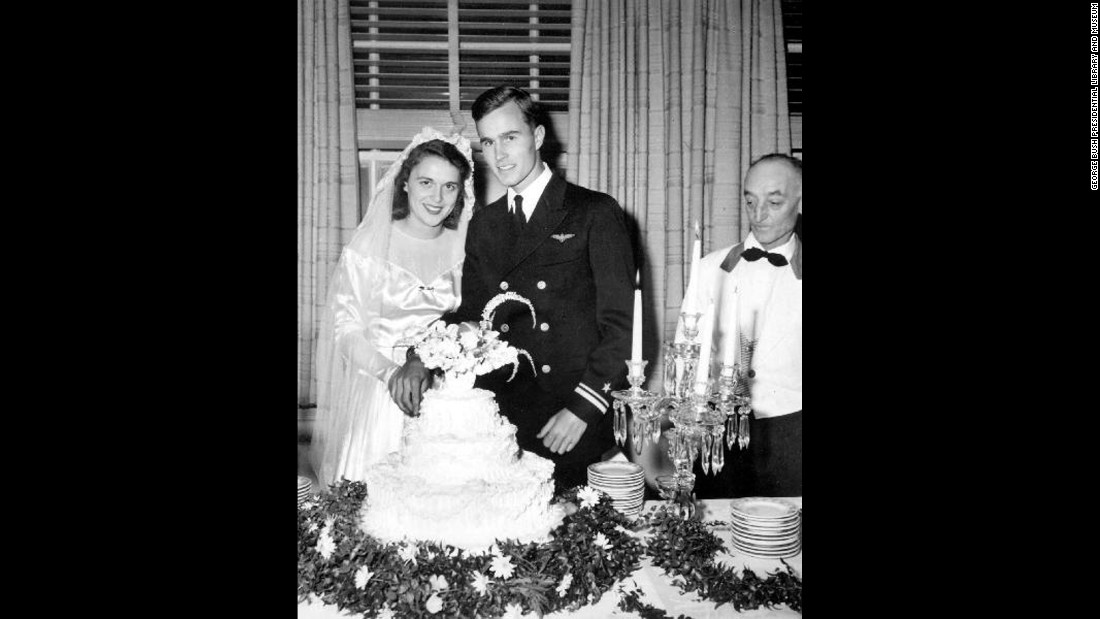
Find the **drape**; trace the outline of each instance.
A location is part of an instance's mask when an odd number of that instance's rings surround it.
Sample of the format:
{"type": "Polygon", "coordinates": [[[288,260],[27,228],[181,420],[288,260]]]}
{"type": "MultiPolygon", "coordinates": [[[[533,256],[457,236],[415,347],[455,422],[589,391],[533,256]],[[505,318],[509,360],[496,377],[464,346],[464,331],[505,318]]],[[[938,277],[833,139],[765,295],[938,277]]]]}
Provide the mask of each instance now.
{"type": "MultiPolygon", "coordinates": [[[[325,302],[328,283],[342,248],[350,239],[360,219],[357,140],[355,124],[355,102],[349,0],[299,0],[298,9],[298,403],[300,408],[315,403],[314,355],[318,321],[325,302]]],[[[278,268],[260,264],[256,268],[278,268]]],[[[274,297],[276,291],[264,291],[274,297]]]]}
{"type": "Polygon", "coordinates": [[[704,254],[740,241],[749,232],[740,187],[746,168],[754,158],[773,152],[790,153],[791,143],[786,87],[785,48],[780,0],[573,0],[567,177],[573,182],[615,196],[638,231],[644,305],[644,357],[649,360],[647,386],[659,388],[661,371],[659,342],[672,338],[690,266],[687,257],[694,237],[693,222],[701,222],[704,254]]]}

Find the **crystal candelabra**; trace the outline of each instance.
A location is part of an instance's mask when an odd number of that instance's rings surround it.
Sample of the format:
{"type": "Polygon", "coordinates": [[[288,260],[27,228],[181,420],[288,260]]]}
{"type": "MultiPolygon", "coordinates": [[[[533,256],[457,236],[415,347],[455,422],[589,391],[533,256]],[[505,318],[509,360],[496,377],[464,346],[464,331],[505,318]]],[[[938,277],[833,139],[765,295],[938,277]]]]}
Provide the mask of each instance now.
{"type": "Polygon", "coordinates": [[[648,442],[659,443],[662,420],[666,414],[674,427],[665,431],[669,456],[675,466],[675,474],[659,480],[661,496],[678,505],[680,514],[688,517],[694,513],[693,491],[695,476],[691,469],[698,458],[705,474],[719,473],[725,465],[725,449],[736,445],[742,449],[748,447],[750,402],[748,385],[753,373],[741,369],[751,366],[752,345],[741,346],[742,364],[722,365],[718,380],[708,380],[705,385],[697,385],[695,381],[702,343],[697,342],[700,313],[681,313],[684,341],[666,343],[664,355],[663,393],[659,394],[642,389],[646,361],[627,361],[630,389],[611,392],[614,401],[614,432],[620,446],[631,436],[635,454],[639,456],[648,442]]]}

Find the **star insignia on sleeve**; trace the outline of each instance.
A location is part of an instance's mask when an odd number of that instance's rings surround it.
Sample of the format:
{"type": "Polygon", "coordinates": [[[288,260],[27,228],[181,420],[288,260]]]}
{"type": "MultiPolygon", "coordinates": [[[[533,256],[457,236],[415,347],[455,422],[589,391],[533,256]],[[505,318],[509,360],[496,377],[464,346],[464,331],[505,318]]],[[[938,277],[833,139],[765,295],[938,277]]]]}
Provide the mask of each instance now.
{"type": "Polygon", "coordinates": [[[611,386],[610,382],[606,382],[602,388],[602,389],[605,393],[609,392],[611,390],[611,386]]]}

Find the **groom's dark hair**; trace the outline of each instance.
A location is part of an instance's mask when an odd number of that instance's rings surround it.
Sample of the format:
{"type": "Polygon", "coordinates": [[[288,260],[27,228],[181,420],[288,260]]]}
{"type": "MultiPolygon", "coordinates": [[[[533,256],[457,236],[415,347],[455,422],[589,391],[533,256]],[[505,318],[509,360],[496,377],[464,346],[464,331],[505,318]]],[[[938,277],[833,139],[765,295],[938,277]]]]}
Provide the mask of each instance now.
{"type": "Polygon", "coordinates": [[[404,187],[413,169],[427,156],[436,156],[451,164],[460,171],[460,184],[454,208],[441,224],[447,229],[456,229],[464,206],[466,180],[472,172],[469,162],[455,146],[443,140],[435,139],[419,144],[411,150],[402,164],[401,170],[394,181],[394,190],[392,206],[392,219],[397,220],[405,219],[409,214],[408,196],[404,187]]]}
{"type": "Polygon", "coordinates": [[[479,121],[486,115],[510,102],[515,102],[521,111],[527,124],[533,129],[537,126],[543,124],[541,111],[538,105],[527,92],[519,88],[508,86],[498,86],[482,93],[475,101],[471,109],[472,116],[475,122],[479,121]]]}

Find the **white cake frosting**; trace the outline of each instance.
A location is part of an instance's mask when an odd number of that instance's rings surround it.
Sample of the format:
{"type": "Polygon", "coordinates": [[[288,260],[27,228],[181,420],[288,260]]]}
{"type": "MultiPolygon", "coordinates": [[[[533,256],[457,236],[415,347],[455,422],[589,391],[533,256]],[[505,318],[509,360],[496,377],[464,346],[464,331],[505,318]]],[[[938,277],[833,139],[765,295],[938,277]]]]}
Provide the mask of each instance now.
{"type": "Polygon", "coordinates": [[[547,541],[549,532],[560,523],[564,514],[560,506],[551,506],[553,462],[518,448],[515,438],[516,427],[500,416],[492,392],[480,389],[433,389],[424,394],[420,416],[406,421],[402,449],[366,472],[367,496],[363,509],[362,528],[368,533],[386,542],[404,539],[436,541],[471,550],[485,550],[496,540],[547,541]]]}

